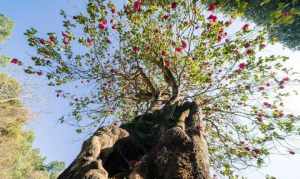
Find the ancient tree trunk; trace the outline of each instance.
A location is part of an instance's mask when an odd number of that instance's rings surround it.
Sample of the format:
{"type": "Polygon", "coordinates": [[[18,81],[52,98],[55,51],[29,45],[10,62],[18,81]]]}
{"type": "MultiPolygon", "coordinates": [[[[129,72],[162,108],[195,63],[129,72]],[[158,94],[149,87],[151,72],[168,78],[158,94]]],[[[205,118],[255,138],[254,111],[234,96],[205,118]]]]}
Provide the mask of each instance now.
{"type": "Polygon", "coordinates": [[[119,179],[127,178],[132,179],[209,179],[209,165],[207,147],[204,134],[204,126],[202,120],[199,116],[196,103],[187,102],[181,105],[173,105],[166,107],[161,110],[139,116],[130,123],[121,126],[113,125],[103,128],[98,129],[91,138],[85,141],[79,154],[69,167],[59,176],[59,179],[106,179],[110,178],[119,179]]]}

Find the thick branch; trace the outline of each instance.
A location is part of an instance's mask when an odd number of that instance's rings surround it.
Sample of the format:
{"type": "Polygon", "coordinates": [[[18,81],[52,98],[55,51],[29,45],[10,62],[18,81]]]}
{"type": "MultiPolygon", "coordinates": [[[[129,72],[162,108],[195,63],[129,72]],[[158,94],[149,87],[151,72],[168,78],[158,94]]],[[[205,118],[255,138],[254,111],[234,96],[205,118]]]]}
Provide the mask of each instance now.
{"type": "Polygon", "coordinates": [[[160,61],[156,63],[159,66],[163,73],[164,78],[166,82],[172,89],[172,95],[168,102],[169,103],[171,103],[177,100],[179,93],[179,87],[173,74],[169,68],[164,65],[163,60],[164,59],[160,59],[160,61]]]}

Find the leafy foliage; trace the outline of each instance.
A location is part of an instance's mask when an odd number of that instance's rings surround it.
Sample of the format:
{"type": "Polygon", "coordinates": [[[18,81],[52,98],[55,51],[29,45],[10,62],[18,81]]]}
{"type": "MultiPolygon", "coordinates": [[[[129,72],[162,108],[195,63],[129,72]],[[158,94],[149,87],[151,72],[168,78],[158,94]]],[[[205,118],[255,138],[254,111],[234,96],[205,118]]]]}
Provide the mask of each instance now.
{"type": "Polygon", "coordinates": [[[12,31],[14,25],[12,21],[8,18],[6,17],[2,14],[0,14],[0,43],[4,41],[5,39],[9,37],[12,31]]]}
{"type": "MultiPolygon", "coordinates": [[[[0,15],[0,43],[4,42],[10,35],[12,31],[14,23],[13,25],[13,23],[10,19],[1,14],[0,15]]],[[[0,66],[7,63],[8,61],[9,63],[10,58],[6,56],[0,54],[0,66]]]]}
{"type": "MultiPolygon", "coordinates": [[[[41,157],[39,151],[36,149],[32,149],[32,144],[34,137],[33,133],[29,131],[24,131],[23,128],[28,116],[27,110],[22,105],[19,98],[20,88],[19,84],[13,79],[4,74],[0,74],[0,145],[1,150],[0,153],[0,177],[7,179],[22,179],[30,177],[38,179],[49,178],[54,178],[57,174],[62,168],[57,168],[54,162],[49,166],[49,174],[44,165],[44,158],[41,157]]],[[[59,163],[57,166],[61,166],[63,164],[59,163]]]]}
{"type": "MultiPolygon", "coordinates": [[[[288,47],[292,49],[299,50],[300,48],[299,37],[300,31],[300,1],[298,0],[285,1],[275,0],[253,0],[249,1],[231,0],[225,1],[221,0],[217,0],[213,2],[215,2],[224,10],[234,15],[243,15],[248,19],[253,21],[259,25],[262,25],[268,28],[269,35],[272,40],[277,40],[281,42],[288,47]]],[[[211,0],[207,2],[212,2],[211,0]]]]}
{"type": "MultiPolygon", "coordinates": [[[[291,114],[284,112],[283,97],[290,95],[285,86],[292,81],[293,72],[282,65],[288,58],[283,56],[262,56],[258,54],[265,48],[267,36],[265,30],[256,31],[248,24],[244,24],[235,34],[230,34],[234,19],[219,18],[212,8],[207,12],[204,5],[197,1],[189,0],[183,1],[129,1],[122,9],[118,9],[113,3],[100,0],[89,0],[85,12],[70,17],[64,11],[60,12],[64,18],[64,30],[61,35],[50,32],[44,37],[40,37],[36,29],[32,28],[25,33],[28,39],[29,45],[36,49],[37,54],[31,58],[35,64],[25,69],[28,74],[45,75],[49,80],[49,85],[57,87],[57,97],[63,97],[69,100],[73,110],[71,116],[79,126],[83,124],[89,127],[104,124],[107,118],[118,117],[125,123],[131,118],[135,116],[174,102],[197,101],[202,109],[207,125],[207,139],[209,147],[211,165],[217,171],[226,176],[234,176],[234,170],[250,166],[261,167],[272,148],[279,145],[289,136],[299,134],[298,118],[291,114]],[[67,91],[62,89],[68,85],[68,90],[72,85],[75,90],[67,91]]],[[[71,121],[65,118],[61,118],[62,123],[66,120],[71,121]]]]}

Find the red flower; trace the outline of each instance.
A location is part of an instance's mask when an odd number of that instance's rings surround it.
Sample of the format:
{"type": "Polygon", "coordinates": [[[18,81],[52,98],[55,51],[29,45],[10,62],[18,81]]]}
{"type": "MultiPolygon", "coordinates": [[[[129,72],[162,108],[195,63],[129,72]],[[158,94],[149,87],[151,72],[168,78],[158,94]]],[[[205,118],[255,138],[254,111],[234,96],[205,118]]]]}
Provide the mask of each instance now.
{"type": "Polygon", "coordinates": [[[174,49],[176,50],[174,51],[178,52],[182,52],[183,48],[182,47],[178,47],[174,49]]]}
{"type": "Polygon", "coordinates": [[[137,12],[141,11],[141,7],[142,3],[141,0],[138,0],[134,2],[133,7],[134,11],[137,12]]]}
{"type": "Polygon", "coordinates": [[[240,63],[239,65],[239,69],[242,70],[244,70],[245,69],[247,65],[244,63],[240,63]]]}
{"type": "Polygon", "coordinates": [[[174,1],[171,5],[172,10],[173,9],[176,9],[177,7],[177,3],[175,2],[174,1]]]}
{"type": "Polygon", "coordinates": [[[249,24],[245,24],[242,28],[244,32],[246,32],[250,30],[250,25],[249,24]]]}
{"type": "Polygon", "coordinates": [[[208,6],[208,11],[214,11],[217,7],[217,3],[210,3],[208,6]]]}
{"type": "Polygon", "coordinates": [[[138,47],[133,47],[133,50],[136,54],[140,49],[138,47]]]}
{"type": "Polygon", "coordinates": [[[289,77],[285,77],[281,80],[285,81],[289,81],[289,77]]]}
{"type": "Polygon", "coordinates": [[[105,19],[101,19],[103,20],[100,20],[99,24],[99,28],[102,30],[105,30],[107,27],[107,20],[105,19]]]}
{"type": "Polygon", "coordinates": [[[213,15],[210,15],[208,18],[208,19],[211,23],[215,23],[217,20],[217,16],[213,15]]]}
{"type": "Polygon", "coordinates": [[[187,44],[186,41],[182,40],[181,42],[181,46],[183,49],[187,48],[187,44]]]}
{"type": "Polygon", "coordinates": [[[171,16],[168,14],[164,14],[166,15],[162,16],[162,19],[166,20],[171,16]]]}
{"type": "Polygon", "coordinates": [[[19,60],[15,58],[13,58],[10,63],[14,64],[18,64],[19,60]]]}

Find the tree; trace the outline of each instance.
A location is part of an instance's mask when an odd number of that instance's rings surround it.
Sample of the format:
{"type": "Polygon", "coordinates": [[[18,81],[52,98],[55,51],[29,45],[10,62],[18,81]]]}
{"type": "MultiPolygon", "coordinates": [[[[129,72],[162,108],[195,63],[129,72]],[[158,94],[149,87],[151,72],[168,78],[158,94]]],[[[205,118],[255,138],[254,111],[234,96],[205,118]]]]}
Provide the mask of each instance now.
{"type": "MultiPolygon", "coordinates": [[[[63,168],[64,163],[60,162],[53,162],[46,166],[45,165],[45,158],[41,157],[39,150],[32,148],[32,143],[34,139],[34,135],[32,131],[25,131],[23,128],[28,119],[28,111],[23,105],[20,98],[21,88],[17,81],[3,73],[0,73],[0,149],[1,147],[0,156],[0,174],[1,178],[10,179],[22,179],[26,178],[37,179],[47,179],[49,178],[54,179],[63,168]]],[[[11,33],[13,26],[13,22],[8,18],[0,14],[0,42],[3,42],[11,33]]],[[[5,63],[11,60],[11,63],[20,65],[21,63],[19,60],[10,58],[5,56],[0,56],[0,63],[5,63]]]]}
{"type": "MultiPolygon", "coordinates": [[[[130,1],[120,10],[111,2],[99,0],[88,0],[86,11],[71,17],[61,10],[65,30],[60,35],[52,32],[45,37],[39,37],[37,30],[31,27],[26,33],[29,45],[36,49],[37,54],[32,57],[35,66],[29,66],[24,71],[30,74],[45,75],[49,80],[49,85],[57,87],[57,97],[63,97],[69,100],[73,110],[69,118],[60,118],[61,122],[71,122],[79,125],[78,133],[89,127],[104,126],[114,119],[121,119],[121,128],[111,127],[98,129],[94,135],[84,143],[80,155],[62,174],[60,178],[85,177],[97,169],[97,176],[132,176],[136,165],[131,165],[132,161],[141,161],[137,166],[144,169],[142,175],[147,178],[208,178],[208,167],[205,156],[208,149],[210,167],[222,175],[234,177],[240,169],[252,166],[261,167],[272,151],[272,147],[282,144],[288,136],[298,135],[299,129],[298,118],[292,114],[284,112],[283,98],[289,94],[285,86],[293,80],[293,72],[282,65],[288,58],[283,56],[264,56],[257,54],[266,47],[266,30],[257,31],[248,24],[244,24],[236,33],[228,35],[233,19],[222,19],[214,13],[215,8],[209,8],[207,14],[203,4],[198,1],[189,0],[185,1],[130,1]],[[166,161],[178,161],[173,165],[168,165],[160,160],[161,155],[168,156],[166,161]],[[69,91],[63,90],[66,85],[74,85],[74,90],[69,91]],[[101,154],[103,148],[113,148],[109,153],[101,154]],[[120,159],[128,165],[120,169],[119,163],[120,159]],[[174,151],[182,151],[174,154],[169,145],[179,147],[174,151]],[[132,157],[132,152],[124,151],[129,145],[136,157],[132,157]],[[196,158],[194,164],[191,157],[196,158]],[[178,170],[183,166],[184,170],[178,170]]],[[[293,149],[287,148],[285,153],[294,154],[293,149]]]]}
{"type": "Polygon", "coordinates": [[[295,50],[299,50],[300,46],[299,42],[300,36],[299,38],[300,30],[299,32],[300,16],[300,2],[297,0],[290,1],[270,0],[259,1],[259,0],[244,1],[234,0],[225,1],[219,0],[213,1],[207,1],[219,6],[226,12],[235,15],[239,14],[245,17],[249,20],[253,20],[256,24],[264,26],[268,28],[269,35],[270,39],[276,40],[280,42],[284,45],[290,48],[295,50]]]}
{"type": "Polygon", "coordinates": [[[11,35],[12,30],[14,25],[13,23],[10,19],[6,17],[2,14],[0,14],[0,25],[1,23],[0,32],[0,42],[2,42],[11,35]]]}
{"type": "MultiPolygon", "coordinates": [[[[11,20],[0,13],[0,43],[4,42],[10,35],[12,31],[14,25],[12,21],[11,20]]],[[[8,62],[11,59],[8,57],[0,54],[0,65],[1,65],[8,62]]]]}
{"type": "MultiPolygon", "coordinates": [[[[4,74],[0,74],[0,144],[1,149],[0,156],[0,177],[7,179],[15,179],[34,178],[38,179],[49,178],[48,174],[49,175],[57,175],[59,171],[55,169],[56,170],[46,170],[45,165],[44,158],[42,158],[38,150],[32,148],[32,143],[34,138],[34,134],[30,131],[24,131],[23,127],[28,118],[27,111],[22,104],[19,98],[20,91],[20,87],[17,81],[11,78],[4,74]]],[[[52,164],[48,166],[54,165],[55,163],[52,164]]]]}

